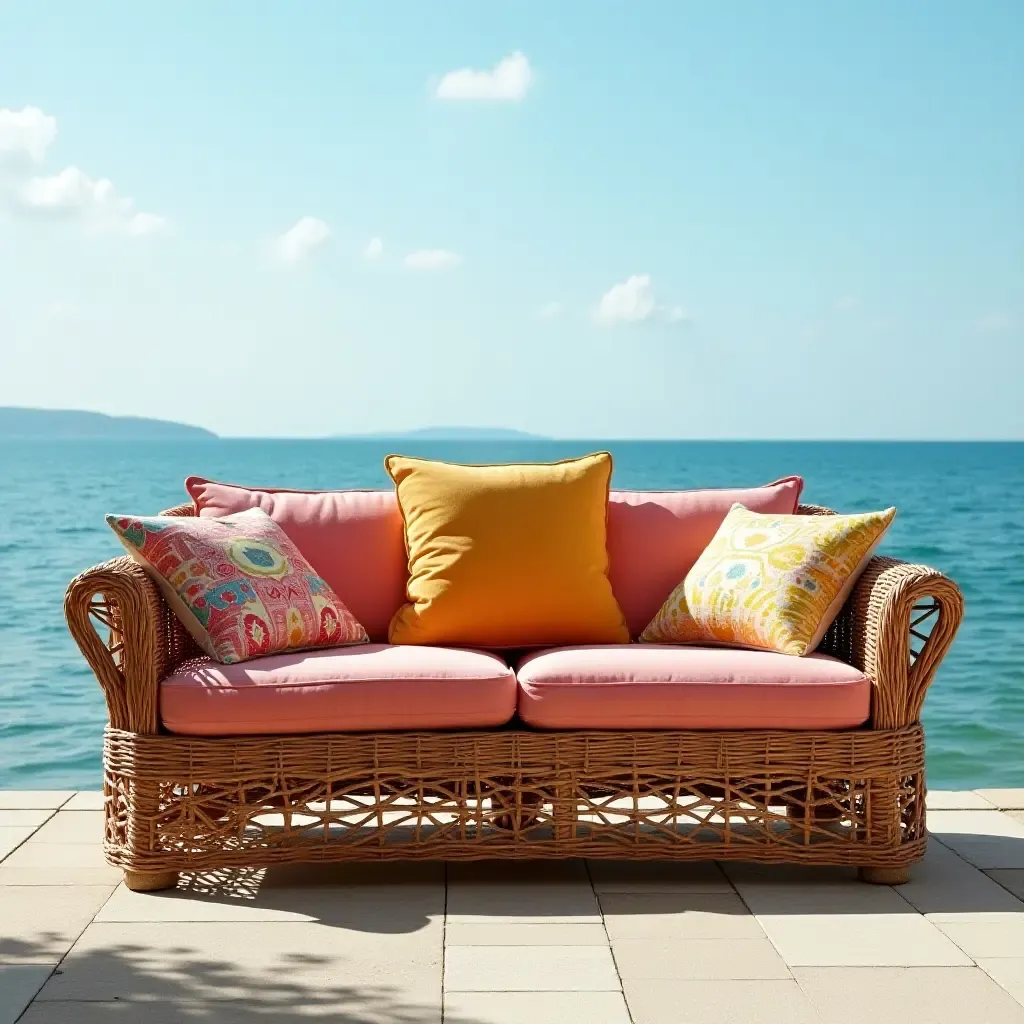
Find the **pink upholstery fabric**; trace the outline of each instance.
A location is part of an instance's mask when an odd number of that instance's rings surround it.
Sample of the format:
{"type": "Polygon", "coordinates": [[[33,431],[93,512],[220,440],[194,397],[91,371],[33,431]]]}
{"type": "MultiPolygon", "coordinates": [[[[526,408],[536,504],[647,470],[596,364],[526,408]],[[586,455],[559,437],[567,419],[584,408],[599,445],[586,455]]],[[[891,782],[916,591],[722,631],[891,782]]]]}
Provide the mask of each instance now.
{"type": "MultiPolygon", "coordinates": [[[[394,491],[300,491],[250,488],[191,476],[185,485],[201,516],[222,516],[259,506],[277,522],[366,630],[372,642],[385,641],[392,616],[404,602],[408,567],[401,516],[394,491]]],[[[608,546],[612,587],[633,637],[639,635],[712,538],[734,502],[740,502],[753,511],[791,513],[796,509],[803,483],[800,477],[788,477],[760,488],[678,491],[611,491],[608,520],[608,546]]]]}
{"type": "Polygon", "coordinates": [[[856,727],[866,721],[870,713],[871,683],[860,671],[829,656],[817,653],[801,658],[763,651],[662,645],[610,645],[551,649],[526,656],[517,670],[519,688],[518,715],[531,726],[554,729],[836,729],[856,727]]]}
{"type": "Polygon", "coordinates": [[[465,649],[376,644],[271,656],[224,666],[205,658],[189,661],[160,683],[160,712],[163,725],[171,732],[188,735],[290,734],[316,732],[373,731],[487,727],[505,724],[515,713],[516,687],[513,671],[496,655],[465,649]]]}
{"type": "Polygon", "coordinates": [[[192,476],[184,483],[201,516],[219,517],[254,507],[262,508],[287,534],[313,568],[321,575],[367,632],[372,641],[386,641],[390,620],[404,601],[408,572],[402,521],[394,491],[361,491],[353,490],[310,492],[248,488],[192,476]]]}
{"type": "MultiPolygon", "coordinates": [[[[803,479],[794,475],[757,488],[666,491],[611,491],[608,526],[609,575],[613,590],[633,637],[639,636],[712,539],[733,504],[738,502],[754,512],[793,514],[796,510],[803,485],[803,479]]],[[[338,590],[339,595],[358,617],[358,612],[344,592],[338,590]]]]}

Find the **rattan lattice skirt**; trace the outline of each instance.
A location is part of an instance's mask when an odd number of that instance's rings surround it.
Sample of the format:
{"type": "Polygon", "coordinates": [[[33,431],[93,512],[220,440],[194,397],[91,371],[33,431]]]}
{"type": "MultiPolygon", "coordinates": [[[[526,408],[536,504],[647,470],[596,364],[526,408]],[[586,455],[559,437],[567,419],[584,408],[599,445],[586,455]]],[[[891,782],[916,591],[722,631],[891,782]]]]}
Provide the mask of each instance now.
{"type": "Polygon", "coordinates": [[[139,872],[258,866],[300,861],[589,857],[643,859],[715,859],[902,867],[920,859],[924,851],[924,741],[920,725],[890,731],[808,732],[541,732],[404,733],[208,739],[136,734],[109,728],[105,736],[106,852],[111,863],[139,872]]]}

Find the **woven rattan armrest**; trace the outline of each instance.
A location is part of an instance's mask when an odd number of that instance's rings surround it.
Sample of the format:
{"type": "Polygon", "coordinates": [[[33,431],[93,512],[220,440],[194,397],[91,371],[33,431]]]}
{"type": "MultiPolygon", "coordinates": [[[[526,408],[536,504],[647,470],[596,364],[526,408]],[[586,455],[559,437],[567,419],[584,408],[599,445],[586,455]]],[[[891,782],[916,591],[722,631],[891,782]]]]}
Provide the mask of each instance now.
{"type": "Polygon", "coordinates": [[[963,597],[957,585],[935,569],[876,555],[858,582],[821,648],[862,670],[873,682],[871,725],[877,729],[894,729],[918,722],[926,692],[954,637],[963,616],[963,597]]]}
{"type": "Polygon", "coordinates": [[[65,596],[65,614],[70,631],[101,685],[106,700],[111,726],[136,733],[154,733],[158,731],[158,683],[175,661],[168,609],[159,590],[142,568],[127,557],[120,557],[87,570],[70,583],[65,596]],[[103,640],[96,627],[109,627],[109,639],[103,640]]]}

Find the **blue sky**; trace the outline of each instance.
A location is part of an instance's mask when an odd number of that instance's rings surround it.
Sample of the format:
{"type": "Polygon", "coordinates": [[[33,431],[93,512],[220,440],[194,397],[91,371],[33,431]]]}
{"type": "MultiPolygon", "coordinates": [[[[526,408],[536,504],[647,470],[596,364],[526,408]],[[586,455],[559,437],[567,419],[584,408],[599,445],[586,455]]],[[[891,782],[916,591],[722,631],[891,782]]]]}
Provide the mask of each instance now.
{"type": "Polygon", "coordinates": [[[233,435],[317,435],[454,423],[506,426],[569,437],[1024,437],[1024,118],[1024,5],[1019,0],[768,4],[624,3],[82,4],[0,0],[0,402],[177,418],[233,435]]]}

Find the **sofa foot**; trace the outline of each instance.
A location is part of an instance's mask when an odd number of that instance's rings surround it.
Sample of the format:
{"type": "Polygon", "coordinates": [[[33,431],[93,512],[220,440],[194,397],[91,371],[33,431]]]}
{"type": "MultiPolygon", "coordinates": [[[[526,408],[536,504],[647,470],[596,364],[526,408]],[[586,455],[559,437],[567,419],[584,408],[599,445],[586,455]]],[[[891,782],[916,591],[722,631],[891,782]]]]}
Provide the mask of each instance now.
{"type": "Polygon", "coordinates": [[[891,868],[883,867],[859,867],[858,872],[860,880],[865,883],[883,885],[898,885],[910,881],[910,869],[906,867],[891,868]]]}
{"type": "Polygon", "coordinates": [[[178,884],[179,875],[178,871],[150,872],[141,872],[124,870],[124,883],[129,890],[136,892],[149,892],[174,888],[178,884]]]}

